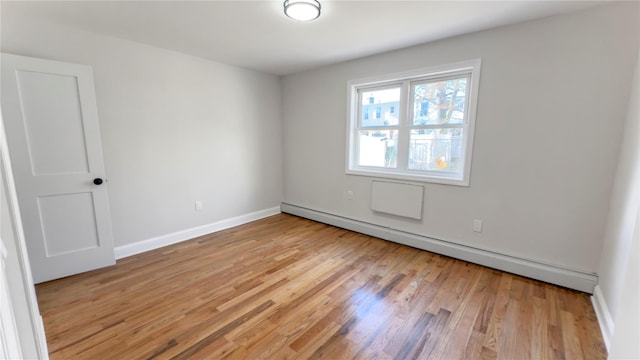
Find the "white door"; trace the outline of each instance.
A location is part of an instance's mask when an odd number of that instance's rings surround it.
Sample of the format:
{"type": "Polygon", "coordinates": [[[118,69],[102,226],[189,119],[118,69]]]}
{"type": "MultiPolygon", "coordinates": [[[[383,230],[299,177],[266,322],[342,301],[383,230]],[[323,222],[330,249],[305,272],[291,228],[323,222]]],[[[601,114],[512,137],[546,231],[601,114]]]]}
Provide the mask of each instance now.
{"type": "Polygon", "coordinates": [[[34,281],[38,283],[115,264],[112,233],[99,130],[92,67],[7,54],[1,54],[1,102],[9,153],[13,168],[19,205],[34,281]]]}

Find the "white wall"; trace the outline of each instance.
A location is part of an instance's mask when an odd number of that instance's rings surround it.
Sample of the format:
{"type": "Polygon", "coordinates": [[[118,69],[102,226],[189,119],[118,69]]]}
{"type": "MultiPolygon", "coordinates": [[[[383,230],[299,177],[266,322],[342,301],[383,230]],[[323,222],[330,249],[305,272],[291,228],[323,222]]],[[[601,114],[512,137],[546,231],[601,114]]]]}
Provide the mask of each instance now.
{"type": "Polygon", "coordinates": [[[636,219],[635,230],[629,254],[626,271],[619,275],[624,277],[624,286],[621,291],[622,295],[617,307],[618,313],[615,319],[615,328],[609,349],[609,359],[640,359],[640,344],[638,340],[640,336],[640,211],[636,219]]]}
{"type": "Polygon", "coordinates": [[[89,65],[93,66],[113,226],[116,246],[132,243],[278,206],[282,198],[281,99],[280,81],[278,77],[210,61],[137,43],[78,30],[21,15],[12,7],[3,5],[1,23],[1,48],[4,52],[89,65]],[[203,201],[203,210],[197,213],[193,207],[196,200],[203,201]]]}
{"type": "Polygon", "coordinates": [[[617,306],[618,313],[615,319],[615,328],[609,349],[609,359],[640,359],[640,344],[637,342],[640,337],[640,230],[640,212],[638,212],[635,227],[635,231],[629,251],[629,257],[626,270],[618,276],[624,277],[624,285],[622,289],[622,295],[617,306]]]}
{"type": "Polygon", "coordinates": [[[582,12],[554,17],[458,37],[283,77],[284,202],[311,209],[460,244],[591,273],[599,271],[600,254],[626,111],[631,78],[638,46],[638,3],[615,3],[582,12]],[[414,221],[374,213],[369,209],[371,178],[344,175],[348,80],[455,62],[482,57],[482,69],[470,187],[426,184],[424,220],[414,221]],[[484,220],[483,234],[471,232],[473,218],[484,220]],[[354,191],[354,200],[347,200],[347,190],[354,191]]]}
{"type": "Polygon", "coordinates": [[[599,289],[596,293],[595,302],[605,339],[614,346],[611,349],[611,358],[617,359],[630,358],[640,358],[640,345],[637,340],[640,335],[640,298],[640,265],[639,242],[640,222],[639,218],[640,196],[640,52],[635,71],[620,154],[606,226],[599,272],[600,278],[599,289]]]}

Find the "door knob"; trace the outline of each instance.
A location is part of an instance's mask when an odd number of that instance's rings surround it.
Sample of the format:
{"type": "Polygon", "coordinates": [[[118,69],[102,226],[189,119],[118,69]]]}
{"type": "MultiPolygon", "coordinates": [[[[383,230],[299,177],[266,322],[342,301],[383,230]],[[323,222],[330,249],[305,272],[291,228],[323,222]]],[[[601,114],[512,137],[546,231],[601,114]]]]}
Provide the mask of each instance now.
{"type": "Polygon", "coordinates": [[[101,185],[103,183],[103,179],[99,178],[95,178],[94,180],[93,178],[93,183],[96,185],[101,185]]]}

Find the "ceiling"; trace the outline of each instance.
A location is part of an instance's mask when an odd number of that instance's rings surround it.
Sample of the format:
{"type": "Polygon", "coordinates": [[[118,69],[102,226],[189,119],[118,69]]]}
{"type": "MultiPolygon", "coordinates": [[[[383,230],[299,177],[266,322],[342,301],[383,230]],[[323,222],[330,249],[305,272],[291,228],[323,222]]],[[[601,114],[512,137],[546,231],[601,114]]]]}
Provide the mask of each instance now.
{"type": "Polygon", "coordinates": [[[131,40],[216,61],[279,75],[289,74],[321,66],[449,37],[562,13],[572,12],[603,3],[591,1],[360,1],[322,0],[322,13],[319,19],[308,23],[292,21],[283,14],[282,1],[237,1],[2,1],[0,5],[3,18],[15,16],[30,16],[39,20],[61,23],[93,32],[131,40]]]}

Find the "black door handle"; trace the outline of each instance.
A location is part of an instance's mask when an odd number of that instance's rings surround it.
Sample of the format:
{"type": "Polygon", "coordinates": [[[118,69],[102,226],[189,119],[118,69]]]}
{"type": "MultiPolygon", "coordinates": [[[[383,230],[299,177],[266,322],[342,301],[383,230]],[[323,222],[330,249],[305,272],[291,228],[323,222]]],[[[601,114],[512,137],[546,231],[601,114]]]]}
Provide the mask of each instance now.
{"type": "Polygon", "coordinates": [[[94,180],[93,178],[93,183],[96,185],[101,185],[103,183],[103,179],[99,178],[95,178],[94,180]]]}

